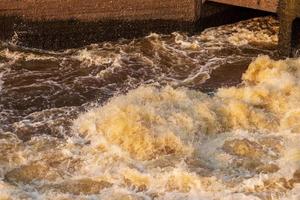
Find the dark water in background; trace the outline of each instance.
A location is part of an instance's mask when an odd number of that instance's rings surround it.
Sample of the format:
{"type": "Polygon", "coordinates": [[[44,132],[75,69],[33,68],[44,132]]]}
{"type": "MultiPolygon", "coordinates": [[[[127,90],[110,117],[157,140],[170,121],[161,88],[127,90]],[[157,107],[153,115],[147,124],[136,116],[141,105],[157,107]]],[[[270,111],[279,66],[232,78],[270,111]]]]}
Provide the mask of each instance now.
{"type": "MultiPolygon", "coordinates": [[[[69,160],[67,165],[63,159],[58,161],[49,154],[68,151],[66,145],[72,134],[73,121],[77,118],[79,114],[105,103],[112,97],[122,94],[143,85],[151,85],[157,87],[163,87],[169,85],[174,88],[185,87],[194,90],[210,93],[221,87],[226,87],[239,84],[242,73],[247,69],[249,63],[259,55],[268,55],[275,58],[276,52],[278,23],[273,17],[264,17],[209,29],[201,33],[189,36],[183,33],[175,33],[168,35],[152,34],[146,37],[130,40],[122,40],[90,45],[82,48],[65,50],[60,52],[24,48],[5,43],[0,44],[0,138],[2,142],[0,161],[0,183],[4,192],[0,194],[0,199],[93,199],[99,190],[110,186],[108,182],[96,182],[86,179],[74,183],[58,181],[52,186],[52,172],[48,167],[44,168],[39,163],[47,164],[57,170],[61,169],[69,173],[68,177],[83,176],[75,173],[85,163],[75,164],[76,159],[84,160],[82,156],[69,160]],[[18,166],[30,166],[21,169],[17,172],[18,166]],[[72,169],[65,166],[73,166],[72,169]],[[56,193],[50,193],[53,189],[56,193]]],[[[175,199],[176,194],[164,194],[145,192],[139,199],[151,199],[157,197],[163,199],[175,199]]],[[[139,189],[130,187],[127,189],[138,194],[143,190],[142,184],[139,189]]],[[[178,199],[188,199],[183,197],[178,193],[178,199]]],[[[128,188],[119,183],[118,187],[128,188]]],[[[129,199],[138,199],[131,195],[129,199]]],[[[107,196],[101,198],[112,199],[107,196]]]]}

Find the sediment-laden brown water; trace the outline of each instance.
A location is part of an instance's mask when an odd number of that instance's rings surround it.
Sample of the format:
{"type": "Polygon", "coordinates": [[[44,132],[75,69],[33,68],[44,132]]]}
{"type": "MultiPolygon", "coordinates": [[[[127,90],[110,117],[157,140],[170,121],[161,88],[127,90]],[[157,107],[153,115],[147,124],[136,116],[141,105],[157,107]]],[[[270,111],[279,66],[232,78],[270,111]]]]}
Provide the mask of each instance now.
{"type": "Polygon", "coordinates": [[[209,29],[192,37],[182,33],[167,35],[152,34],[144,38],[95,44],[79,49],[71,49],[61,52],[53,52],[17,47],[12,44],[2,43],[0,50],[0,199],[104,199],[173,199],[231,200],[236,199],[258,200],[262,199],[299,200],[300,194],[300,59],[276,60],[278,22],[269,16],[209,29]]]}

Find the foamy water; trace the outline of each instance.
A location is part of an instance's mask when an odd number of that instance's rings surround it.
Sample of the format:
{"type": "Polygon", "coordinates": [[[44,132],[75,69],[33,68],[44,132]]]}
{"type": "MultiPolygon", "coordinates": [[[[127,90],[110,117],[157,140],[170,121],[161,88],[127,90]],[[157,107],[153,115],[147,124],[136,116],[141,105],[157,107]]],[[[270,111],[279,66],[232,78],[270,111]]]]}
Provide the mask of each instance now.
{"type": "Polygon", "coordinates": [[[3,74],[4,73],[0,73],[0,92],[2,89],[3,82],[1,78],[2,78],[3,74]]]}
{"type": "Polygon", "coordinates": [[[300,198],[300,59],[274,60],[270,58],[275,56],[274,48],[277,42],[278,24],[274,19],[266,17],[209,29],[198,35],[190,36],[180,33],[169,35],[152,34],[147,37],[131,41],[123,40],[113,43],[94,44],[82,49],[73,49],[62,52],[50,52],[18,48],[5,44],[0,51],[2,90],[0,90],[0,199],[92,199],[146,199],[186,199],[221,200],[244,199],[248,200],[273,199],[283,200],[300,198]],[[210,88],[210,94],[201,92],[203,83],[213,77],[213,69],[231,67],[232,72],[251,63],[242,78],[242,83],[229,81],[219,84],[217,79],[215,84],[224,87],[210,88]]]}

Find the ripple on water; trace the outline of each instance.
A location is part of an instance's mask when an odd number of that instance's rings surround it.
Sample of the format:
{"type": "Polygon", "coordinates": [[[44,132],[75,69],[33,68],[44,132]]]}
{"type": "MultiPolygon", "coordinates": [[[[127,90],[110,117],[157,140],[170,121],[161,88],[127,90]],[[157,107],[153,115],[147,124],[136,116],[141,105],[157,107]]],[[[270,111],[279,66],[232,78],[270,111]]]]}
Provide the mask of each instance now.
{"type": "Polygon", "coordinates": [[[253,19],[235,24],[212,28],[191,36],[181,33],[166,35],[152,34],[144,38],[95,44],[79,49],[70,49],[63,52],[50,52],[6,45],[0,49],[0,110],[0,199],[167,199],[299,199],[299,173],[300,167],[299,126],[299,85],[300,69],[299,58],[276,62],[266,55],[256,58],[259,53],[274,57],[279,23],[271,17],[253,19]],[[252,61],[240,84],[240,77],[252,61]],[[214,92],[208,95],[199,91],[214,92]]]}

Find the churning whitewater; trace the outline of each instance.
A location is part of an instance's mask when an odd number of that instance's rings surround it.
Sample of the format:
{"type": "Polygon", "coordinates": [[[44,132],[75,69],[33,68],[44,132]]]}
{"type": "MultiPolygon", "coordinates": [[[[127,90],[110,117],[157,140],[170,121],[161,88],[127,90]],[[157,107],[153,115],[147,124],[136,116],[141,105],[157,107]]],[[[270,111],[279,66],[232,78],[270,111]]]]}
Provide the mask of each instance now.
{"type": "Polygon", "coordinates": [[[278,22],[270,16],[209,29],[198,35],[190,36],[180,33],[169,35],[153,34],[147,37],[130,41],[92,45],[84,49],[74,49],[63,52],[48,52],[18,48],[5,43],[0,51],[0,147],[0,200],[30,199],[87,200],[215,200],[300,200],[300,59],[275,60],[274,48],[277,44],[278,22]],[[203,92],[202,84],[207,84],[213,76],[214,71],[229,66],[230,70],[237,70],[237,65],[243,69],[248,68],[242,75],[242,82],[228,82],[215,85],[219,87],[203,92]]]}
{"type": "Polygon", "coordinates": [[[275,198],[279,198],[292,190],[297,190],[297,180],[299,183],[300,151],[299,145],[300,121],[300,60],[275,61],[265,56],[256,59],[243,76],[243,82],[240,87],[220,88],[214,96],[209,96],[200,92],[186,89],[174,89],[170,87],[157,88],[143,86],[130,92],[124,96],[115,97],[102,107],[96,108],[82,115],[75,122],[75,132],[91,144],[85,146],[88,153],[100,150],[105,156],[100,156],[101,167],[94,172],[92,167],[88,167],[89,173],[105,172],[102,176],[112,182],[134,188],[137,194],[146,194],[151,199],[154,195],[159,199],[191,199],[196,198],[211,199],[230,198],[255,199],[259,197],[268,198],[268,194],[275,198]],[[105,166],[106,161],[109,165],[105,166]]]}

